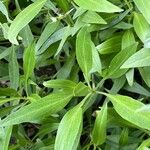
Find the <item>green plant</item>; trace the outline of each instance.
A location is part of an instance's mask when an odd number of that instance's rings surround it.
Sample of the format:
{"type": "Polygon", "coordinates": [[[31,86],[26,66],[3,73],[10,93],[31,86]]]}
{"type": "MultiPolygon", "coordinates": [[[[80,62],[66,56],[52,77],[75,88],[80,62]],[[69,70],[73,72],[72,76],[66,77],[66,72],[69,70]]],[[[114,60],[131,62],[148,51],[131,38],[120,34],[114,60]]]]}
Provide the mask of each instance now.
{"type": "Polygon", "coordinates": [[[149,13],[150,7],[148,0],[91,0],[16,0],[1,0],[0,3],[0,119],[0,150],[84,150],[88,150],[92,149],[96,150],[145,150],[150,148],[150,113],[149,109],[150,85],[150,17],[149,13]]]}

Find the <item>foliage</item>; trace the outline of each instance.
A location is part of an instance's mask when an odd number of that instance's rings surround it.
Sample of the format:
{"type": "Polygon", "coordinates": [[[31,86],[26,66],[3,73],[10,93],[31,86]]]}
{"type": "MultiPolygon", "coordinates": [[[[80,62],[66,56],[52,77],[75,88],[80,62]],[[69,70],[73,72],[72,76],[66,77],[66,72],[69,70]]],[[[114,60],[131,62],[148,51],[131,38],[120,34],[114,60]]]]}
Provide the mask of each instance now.
{"type": "Polygon", "coordinates": [[[149,13],[150,7],[150,3],[145,0],[30,0],[0,0],[0,150],[91,150],[145,150],[150,148],[150,107],[149,103],[150,91],[150,17],[149,13]]]}

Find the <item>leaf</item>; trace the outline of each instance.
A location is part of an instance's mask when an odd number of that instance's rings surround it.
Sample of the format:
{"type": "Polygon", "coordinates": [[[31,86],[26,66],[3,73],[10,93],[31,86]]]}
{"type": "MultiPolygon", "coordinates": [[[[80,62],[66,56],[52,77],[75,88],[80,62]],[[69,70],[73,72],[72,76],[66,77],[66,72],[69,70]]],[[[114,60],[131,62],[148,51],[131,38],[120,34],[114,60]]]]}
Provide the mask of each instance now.
{"type": "MultiPolygon", "coordinates": [[[[137,150],[146,150],[146,147],[149,147],[150,145],[150,138],[149,138],[145,140],[144,140],[138,148],[137,150]]],[[[147,149],[147,150],[148,150],[149,149],[147,149]]]]}
{"type": "Polygon", "coordinates": [[[119,115],[126,120],[136,125],[141,128],[145,129],[150,130],[150,115],[148,112],[147,114],[145,113],[137,112],[138,109],[144,106],[144,104],[134,99],[127,96],[118,95],[104,94],[105,95],[110,99],[113,104],[114,108],[119,115]]]}
{"type": "Polygon", "coordinates": [[[67,92],[69,91],[71,93],[75,96],[84,96],[88,94],[89,92],[89,87],[84,84],[81,82],[78,83],[78,84],[69,80],[62,79],[58,79],[56,80],[51,80],[43,83],[43,84],[45,87],[54,88],[60,88],[67,92]]]}
{"type": "Polygon", "coordinates": [[[59,111],[65,107],[72,97],[72,94],[68,93],[57,92],[44,97],[41,99],[23,107],[7,116],[6,118],[0,121],[0,125],[1,127],[18,124],[25,122],[32,122],[39,119],[39,118],[43,118],[48,116],[59,111]]]}
{"type": "Polygon", "coordinates": [[[85,9],[98,12],[104,12],[109,13],[116,12],[120,12],[123,10],[118,7],[114,5],[106,0],[85,0],[87,1],[83,0],[74,0],[74,2],[82,8],[85,9]]]}
{"type": "Polygon", "coordinates": [[[59,24],[59,21],[55,21],[57,22],[49,22],[45,27],[41,35],[36,44],[36,51],[38,51],[44,43],[51,35],[52,34],[54,33],[57,28],[59,24]]]}
{"type": "Polygon", "coordinates": [[[7,21],[11,23],[12,22],[9,17],[8,12],[4,4],[2,4],[4,3],[0,1],[0,12],[1,12],[6,16],[7,20],[7,21]]]}
{"type": "Polygon", "coordinates": [[[121,36],[117,36],[119,35],[115,36],[111,38],[110,38],[96,47],[100,54],[107,54],[114,53],[120,51],[121,47],[121,43],[120,45],[121,41],[121,36]]]}
{"type": "Polygon", "coordinates": [[[120,136],[119,143],[120,145],[124,146],[128,144],[129,138],[129,132],[128,128],[123,128],[123,129],[120,136]]]}
{"type": "Polygon", "coordinates": [[[89,79],[89,75],[92,65],[92,51],[91,40],[90,33],[88,33],[87,28],[88,27],[83,27],[80,31],[77,36],[76,45],[76,56],[78,63],[80,67],[87,79],[89,79]]]}
{"type": "Polygon", "coordinates": [[[130,68],[141,67],[150,66],[150,60],[149,62],[150,58],[150,49],[146,48],[144,48],[134,54],[125,61],[121,67],[122,68],[130,68]]]}
{"type": "Polygon", "coordinates": [[[80,137],[82,130],[82,124],[83,120],[82,113],[82,108],[78,106],[68,111],[63,118],[60,123],[57,133],[55,144],[55,150],[76,150],[79,142],[80,137]]]}
{"type": "Polygon", "coordinates": [[[107,22],[99,15],[95,12],[91,11],[87,11],[82,17],[82,21],[87,23],[96,24],[107,24],[107,22]]]}
{"type": "Polygon", "coordinates": [[[17,89],[19,85],[19,67],[16,54],[14,46],[13,45],[10,53],[9,62],[9,73],[10,83],[10,87],[16,90],[17,90],[17,89]]]}
{"type": "Polygon", "coordinates": [[[28,78],[32,76],[34,70],[35,64],[35,44],[33,41],[25,50],[23,57],[23,67],[26,83],[28,79],[28,78]]]}
{"type": "Polygon", "coordinates": [[[122,50],[123,50],[128,47],[132,45],[136,42],[134,36],[133,32],[129,30],[127,30],[124,34],[122,38],[122,50]]]}
{"type": "Polygon", "coordinates": [[[34,37],[31,30],[29,25],[25,26],[20,32],[20,36],[21,36],[24,47],[27,47],[33,42],[34,38],[34,37]]]}
{"type": "Polygon", "coordinates": [[[150,80],[149,76],[150,72],[150,67],[142,67],[144,68],[139,68],[140,73],[142,77],[142,78],[149,88],[150,86],[150,80]]]}
{"type": "Polygon", "coordinates": [[[126,74],[126,78],[128,82],[129,85],[132,86],[134,81],[134,69],[130,69],[126,74]]]}
{"type": "Polygon", "coordinates": [[[146,3],[145,0],[133,0],[137,7],[143,15],[149,24],[150,24],[150,16],[149,15],[150,3],[146,3]]]}
{"type": "Polygon", "coordinates": [[[128,86],[127,84],[124,88],[126,90],[130,92],[137,93],[141,95],[143,95],[149,97],[150,96],[150,92],[142,86],[136,82],[134,82],[132,86],[128,86]]]}
{"type": "Polygon", "coordinates": [[[38,52],[37,50],[37,55],[39,55],[46,51],[47,49],[48,47],[49,49],[49,45],[50,46],[54,43],[59,41],[63,38],[64,34],[65,30],[66,32],[67,27],[64,27],[60,29],[53,33],[52,36],[49,37],[39,50],[38,52]]]}
{"type": "Polygon", "coordinates": [[[79,82],[74,89],[73,94],[74,92],[74,96],[87,96],[85,95],[89,94],[90,90],[89,87],[84,84],[85,83],[79,82]]]}
{"type": "Polygon", "coordinates": [[[102,66],[99,54],[93,42],[91,42],[92,48],[92,55],[93,61],[92,68],[90,72],[92,73],[97,72],[100,74],[101,74],[102,70],[101,72],[102,68],[102,66]]]}
{"type": "Polygon", "coordinates": [[[92,138],[95,145],[101,145],[105,142],[106,138],[106,131],[107,127],[106,129],[107,123],[107,103],[105,103],[101,109],[98,113],[98,114],[95,121],[94,126],[92,133],[92,138]]]}
{"type": "Polygon", "coordinates": [[[59,88],[68,89],[72,89],[73,88],[74,89],[76,85],[77,87],[77,84],[69,80],[59,79],[56,80],[50,80],[43,83],[43,84],[45,87],[54,88],[59,88]]]}
{"type": "Polygon", "coordinates": [[[136,33],[143,43],[145,43],[145,42],[148,37],[149,35],[150,37],[150,27],[148,23],[145,19],[142,14],[136,13],[134,13],[134,20],[133,21],[134,29],[136,33]]]}
{"type": "Polygon", "coordinates": [[[62,39],[56,52],[55,57],[61,52],[62,48],[66,41],[68,37],[71,33],[71,27],[69,26],[67,27],[62,39]]]}
{"type": "Polygon", "coordinates": [[[8,150],[9,148],[8,149],[9,145],[12,132],[12,126],[7,126],[9,127],[1,128],[0,129],[0,149],[3,150],[8,150]]]}
{"type": "Polygon", "coordinates": [[[18,42],[16,38],[18,34],[21,30],[22,29],[36,16],[44,5],[47,0],[37,0],[37,1],[27,7],[17,15],[15,19],[13,21],[9,29],[8,34],[8,38],[11,43],[18,45],[18,42]]]}
{"type": "Polygon", "coordinates": [[[121,51],[115,56],[111,62],[108,70],[108,75],[107,73],[106,78],[117,78],[124,74],[127,70],[128,69],[120,69],[120,68],[127,59],[133,54],[134,54],[137,48],[137,43],[134,44],[121,51]]]}

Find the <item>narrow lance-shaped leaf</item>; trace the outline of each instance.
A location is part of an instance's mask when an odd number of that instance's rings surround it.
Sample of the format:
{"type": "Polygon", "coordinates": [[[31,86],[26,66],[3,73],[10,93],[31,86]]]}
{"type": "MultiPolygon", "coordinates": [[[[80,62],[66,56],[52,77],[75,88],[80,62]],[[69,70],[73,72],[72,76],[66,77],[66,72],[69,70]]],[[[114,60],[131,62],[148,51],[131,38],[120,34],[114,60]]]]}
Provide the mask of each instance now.
{"type": "Polygon", "coordinates": [[[35,64],[35,44],[33,41],[25,50],[23,57],[23,66],[25,78],[26,83],[28,79],[28,78],[32,76],[34,70],[35,64]]]}
{"type": "Polygon", "coordinates": [[[82,112],[82,108],[80,106],[76,106],[76,107],[67,112],[61,121],[58,129],[55,144],[55,150],[76,150],[79,142],[80,137],[82,130],[83,119],[82,112]]]}
{"type": "Polygon", "coordinates": [[[93,62],[91,72],[90,70],[91,74],[93,72],[97,72],[101,74],[102,68],[102,66],[99,54],[93,42],[91,42],[92,48],[92,57],[93,61],[91,62],[93,62]]]}
{"type": "Polygon", "coordinates": [[[77,84],[69,80],[62,79],[58,79],[56,80],[50,80],[43,83],[43,84],[45,87],[54,88],[62,88],[66,89],[75,88],[75,87],[77,84]]]}
{"type": "Polygon", "coordinates": [[[96,46],[98,47],[96,47],[100,54],[106,54],[115,53],[121,50],[121,40],[122,36],[118,35],[116,36],[112,36],[114,37],[110,38],[99,45],[96,46]]]}
{"type": "Polygon", "coordinates": [[[124,128],[121,133],[119,141],[120,145],[124,146],[128,144],[129,136],[129,132],[128,128],[124,128]]]}
{"type": "Polygon", "coordinates": [[[137,48],[137,43],[136,43],[132,45],[123,50],[116,55],[111,62],[108,70],[108,75],[107,73],[106,78],[117,78],[124,74],[127,70],[128,69],[120,69],[120,68],[127,59],[133,54],[134,54],[137,48]]]}
{"type": "Polygon", "coordinates": [[[139,110],[141,107],[146,106],[141,102],[139,101],[134,99],[127,96],[118,95],[104,94],[105,95],[110,99],[113,104],[114,108],[119,115],[126,120],[136,125],[141,128],[145,129],[150,130],[150,113],[145,113],[136,111],[139,110]]]}
{"type": "Polygon", "coordinates": [[[149,138],[145,140],[144,140],[138,148],[137,150],[148,150],[149,148],[147,147],[150,147],[150,138],[149,138]]]}
{"type": "Polygon", "coordinates": [[[134,20],[133,21],[134,29],[137,35],[141,40],[144,44],[145,42],[148,37],[149,35],[150,37],[150,27],[148,23],[145,19],[142,14],[136,13],[134,13],[134,20]]]}
{"type": "Polygon", "coordinates": [[[9,17],[8,12],[4,4],[2,4],[4,3],[0,1],[0,12],[2,12],[6,17],[8,22],[12,22],[11,21],[9,17]]]}
{"type": "Polygon", "coordinates": [[[87,26],[86,26],[84,27],[80,30],[80,31],[77,36],[76,45],[76,55],[78,63],[80,67],[87,79],[89,79],[89,74],[92,67],[92,52],[91,39],[90,34],[87,30],[87,26]]]}
{"type": "Polygon", "coordinates": [[[49,22],[45,27],[39,39],[36,44],[36,50],[37,52],[44,43],[51,35],[52,34],[54,33],[57,28],[59,24],[59,21],[55,21],[57,22],[49,22]]]}
{"type": "Polygon", "coordinates": [[[139,68],[140,73],[144,81],[147,85],[149,88],[150,86],[150,77],[149,79],[150,71],[150,67],[142,67],[144,68],[139,68]]]}
{"type": "MultiPolygon", "coordinates": [[[[127,30],[124,34],[122,38],[122,50],[128,47],[129,46],[133,45],[135,42],[135,40],[133,32],[131,30],[127,30]]],[[[129,85],[132,86],[133,85],[134,75],[134,69],[132,69],[128,71],[125,75],[126,75],[126,79],[127,79],[129,85]]]]}
{"type": "Polygon", "coordinates": [[[4,127],[6,128],[2,127],[0,129],[0,149],[3,150],[8,150],[9,145],[12,131],[12,126],[7,126],[9,127],[4,127]]]}
{"type": "Polygon", "coordinates": [[[83,0],[74,0],[74,2],[82,8],[89,10],[95,11],[98,12],[104,12],[109,13],[116,12],[120,12],[123,10],[113,4],[106,0],[85,0],[87,1],[83,0]]]}
{"type": "Polygon", "coordinates": [[[98,114],[95,121],[94,127],[92,133],[92,138],[95,145],[100,145],[104,143],[106,139],[106,134],[107,118],[107,103],[104,104],[104,105],[98,113],[98,114]]]}
{"type": "Polygon", "coordinates": [[[149,13],[150,7],[150,3],[148,3],[144,0],[133,0],[137,7],[143,15],[149,24],[150,24],[150,17],[149,13]]]}
{"type": "Polygon", "coordinates": [[[10,53],[9,62],[9,73],[10,83],[10,87],[16,89],[16,91],[19,85],[19,67],[16,54],[15,49],[15,48],[13,45],[10,53]]]}
{"type": "Polygon", "coordinates": [[[49,96],[44,97],[41,99],[23,107],[7,116],[6,118],[0,121],[0,126],[6,126],[18,124],[25,122],[34,122],[38,120],[48,116],[59,111],[65,107],[72,97],[72,93],[71,95],[68,91],[68,93],[56,92],[58,93],[47,95],[49,96]]]}
{"type": "Polygon", "coordinates": [[[133,32],[129,30],[127,30],[124,34],[122,38],[122,50],[123,50],[128,47],[132,45],[136,42],[134,36],[133,32]]]}
{"type": "Polygon", "coordinates": [[[82,21],[88,23],[90,23],[93,24],[91,23],[96,24],[107,24],[107,23],[100,15],[95,12],[91,11],[87,11],[82,17],[82,21]]]}
{"type": "Polygon", "coordinates": [[[150,49],[148,48],[144,48],[134,54],[124,62],[124,64],[120,67],[123,68],[132,68],[139,67],[150,66],[150,49]]]}
{"type": "Polygon", "coordinates": [[[63,47],[63,46],[65,43],[68,37],[71,33],[71,27],[69,25],[66,29],[66,30],[60,43],[55,55],[56,56],[60,53],[63,47]]]}
{"type": "Polygon", "coordinates": [[[8,39],[9,39],[11,43],[18,45],[18,42],[16,38],[18,34],[21,30],[23,28],[36,16],[44,5],[47,0],[37,0],[37,1],[27,7],[16,16],[16,18],[15,18],[10,26],[8,33],[8,39]]]}

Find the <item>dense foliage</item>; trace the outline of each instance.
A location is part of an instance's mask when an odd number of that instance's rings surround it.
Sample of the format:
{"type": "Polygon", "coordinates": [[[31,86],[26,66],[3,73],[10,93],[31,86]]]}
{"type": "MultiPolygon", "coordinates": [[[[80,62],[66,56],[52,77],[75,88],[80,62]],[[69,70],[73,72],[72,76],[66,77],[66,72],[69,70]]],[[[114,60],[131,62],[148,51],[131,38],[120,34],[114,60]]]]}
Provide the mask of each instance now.
{"type": "Polygon", "coordinates": [[[150,0],[0,0],[0,119],[0,150],[93,150],[148,150],[150,145],[150,106],[149,104],[150,90],[150,0]]]}

